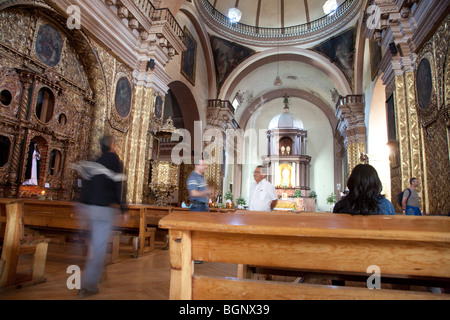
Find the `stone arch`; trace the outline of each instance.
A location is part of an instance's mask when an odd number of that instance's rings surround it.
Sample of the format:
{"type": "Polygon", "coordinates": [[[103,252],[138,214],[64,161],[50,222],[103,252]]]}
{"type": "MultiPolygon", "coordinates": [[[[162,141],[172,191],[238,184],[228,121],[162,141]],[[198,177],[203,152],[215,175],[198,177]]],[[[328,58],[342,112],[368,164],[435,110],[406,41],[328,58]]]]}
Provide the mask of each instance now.
{"type": "Polygon", "coordinates": [[[190,132],[193,137],[194,129],[194,121],[200,121],[199,109],[196,102],[194,97],[187,85],[180,81],[174,81],[168,85],[168,86],[172,93],[180,104],[180,107],[183,119],[184,124],[184,128],[190,132]]]}
{"type": "Polygon", "coordinates": [[[337,127],[337,119],[334,113],[326,102],[321,99],[310,92],[302,90],[296,89],[279,89],[270,92],[254,100],[244,112],[240,120],[239,124],[241,128],[246,128],[248,121],[253,113],[261,106],[260,101],[268,102],[279,98],[287,94],[290,98],[294,97],[302,99],[309,101],[318,107],[327,117],[333,130],[337,127]]]}
{"type": "Polygon", "coordinates": [[[352,89],[345,76],[342,71],[325,57],[317,53],[310,50],[295,48],[284,48],[279,51],[276,48],[257,53],[250,57],[239,65],[229,76],[222,86],[221,91],[219,95],[219,99],[224,100],[230,100],[233,92],[238,85],[244,78],[248,74],[260,67],[278,60],[279,62],[288,61],[299,62],[307,64],[316,68],[321,72],[328,76],[335,86],[339,93],[343,96],[352,95],[352,89]]]}

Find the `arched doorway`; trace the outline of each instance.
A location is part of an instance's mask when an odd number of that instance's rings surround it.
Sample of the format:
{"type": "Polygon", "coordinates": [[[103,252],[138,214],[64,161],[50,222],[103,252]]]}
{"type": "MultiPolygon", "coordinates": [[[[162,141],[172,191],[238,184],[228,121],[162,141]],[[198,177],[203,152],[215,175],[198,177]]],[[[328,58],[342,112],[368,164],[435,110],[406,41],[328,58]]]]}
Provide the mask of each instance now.
{"type": "MultiPolygon", "coordinates": [[[[170,116],[174,123],[174,126],[178,129],[185,129],[191,134],[191,155],[194,149],[194,126],[195,122],[200,120],[197,104],[191,91],[183,82],[177,81],[168,84],[169,90],[167,94],[166,93],[164,108],[164,121],[165,123],[170,116]]],[[[193,164],[182,163],[179,167],[178,182],[178,189],[172,196],[170,200],[172,205],[178,205],[188,197],[186,186],[186,180],[188,176],[193,169],[193,164]]],[[[161,141],[160,152],[158,160],[163,161],[172,161],[171,156],[172,150],[175,144],[169,141],[161,141]]]]}

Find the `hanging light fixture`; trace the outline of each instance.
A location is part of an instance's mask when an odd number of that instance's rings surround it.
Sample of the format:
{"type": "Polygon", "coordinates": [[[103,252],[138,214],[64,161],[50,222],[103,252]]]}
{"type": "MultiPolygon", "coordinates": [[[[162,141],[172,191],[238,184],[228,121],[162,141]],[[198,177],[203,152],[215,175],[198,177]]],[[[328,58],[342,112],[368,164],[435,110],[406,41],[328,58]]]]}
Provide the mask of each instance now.
{"type": "Polygon", "coordinates": [[[279,72],[279,47],[277,43],[277,75],[274,81],[274,85],[276,86],[280,86],[284,84],[283,83],[280,77],[279,72]]]}
{"type": "MultiPolygon", "coordinates": [[[[279,46],[277,42],[277,75],[274,81],[274,85],[276,86],[280,86],[284,84],[283,83],[279,75],[279,46]]],[[[278,1],[277,2],[277,17],[279,16],[279,12],[278,1]]]]}
{"type": "Polygon", "coordinates": [[[333,13],[337,10],[338,6],[338,5],[336,0],[327,0],[324,5],[323,8],[325,14],[327,15],[333,13]]]}
{"type": "Polygon", "coordinates": [[[283,83],[279,75],[277,75],[275,81],[274,79],[274,84],[275,86],[279,86],[283,85],[283,83]]]}
{"type": "Polygon", "coordinates": [[[228,12],[228,17],[232,23],[236,23],[239,22],[242,16],[242,12],[239,9],[235,8],[230,8],[228,12]]]}

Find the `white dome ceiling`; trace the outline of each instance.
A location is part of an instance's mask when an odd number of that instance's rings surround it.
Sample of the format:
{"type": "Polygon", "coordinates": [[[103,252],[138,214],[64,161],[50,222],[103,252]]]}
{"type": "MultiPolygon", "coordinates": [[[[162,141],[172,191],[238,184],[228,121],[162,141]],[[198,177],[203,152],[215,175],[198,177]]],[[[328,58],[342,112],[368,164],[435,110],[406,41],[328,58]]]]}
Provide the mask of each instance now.
{"type": "MultiPolygon", "coordinates": [[[[323,6],[327,0],[243,0],[239,1],[233,0],[208,0],[211,5],[219,12],[227,16],[229,8],[237,7],[242,13],[240,23],[252,26],[275,28],[289,27],[304,24],[321,18],[326,15],[323,10],[323,6]]],[[[346,0],[337,0],[338,6],[346,0]]]]}
{"type": "Polygon", "coordinates": [[[269,130],[280,129],[298,129],[302,130],[304,129],[304,125],[302,120],[296,115],[289,112],[289,108],[285,108],[283,113],[281,113],[275,116],[271,121],[269,125],[269,130]]]}

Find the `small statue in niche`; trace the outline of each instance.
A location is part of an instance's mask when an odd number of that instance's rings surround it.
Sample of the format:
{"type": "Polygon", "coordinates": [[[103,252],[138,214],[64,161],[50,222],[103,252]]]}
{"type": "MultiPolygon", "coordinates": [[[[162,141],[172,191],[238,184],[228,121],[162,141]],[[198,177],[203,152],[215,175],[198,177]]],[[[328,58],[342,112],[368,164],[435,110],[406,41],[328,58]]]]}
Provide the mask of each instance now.
{"type": "Polygon", "coordinates": [[[291,149],[289,145],[288,147],[287,145],[286,150],[287,155],[290,155],[291,149]]]}
{"type": "Polygon", "coordinates": [[[285,155],[285,148],[283,145],[281,148],[281,154],[284,155],[285,155]]]}
{"type": "Polygon", "coordinates": [[[36,186],[38,185],[39,173],[41,154],[40,156],[38,144],[33,142],[30,146],[27,164],[25,175],[25,179],[26,179],[23,184],[24,185],[32,185],[36,186]]]}

